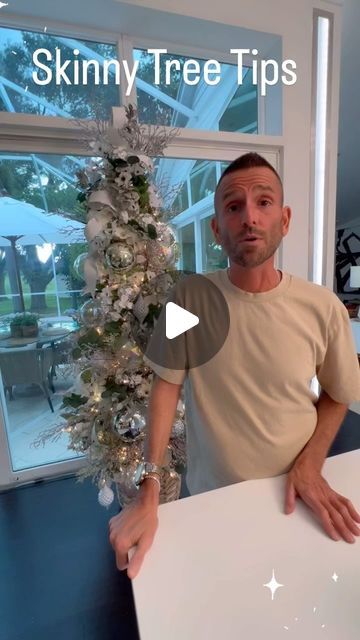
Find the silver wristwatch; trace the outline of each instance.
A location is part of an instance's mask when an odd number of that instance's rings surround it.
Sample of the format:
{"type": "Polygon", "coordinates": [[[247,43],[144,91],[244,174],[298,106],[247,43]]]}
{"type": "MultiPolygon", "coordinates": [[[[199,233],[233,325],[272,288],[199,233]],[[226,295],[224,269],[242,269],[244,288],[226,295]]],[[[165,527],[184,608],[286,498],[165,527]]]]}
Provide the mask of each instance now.
{"type": "Polygon", "coordinates": [[[138,490],[141,484],[147,476],[156,474],[160,480],[161,477],[162,467],[154,463],[146,462],[146,461],[140,463],[136,469],[134,477],[134,484],[138,490]]]}

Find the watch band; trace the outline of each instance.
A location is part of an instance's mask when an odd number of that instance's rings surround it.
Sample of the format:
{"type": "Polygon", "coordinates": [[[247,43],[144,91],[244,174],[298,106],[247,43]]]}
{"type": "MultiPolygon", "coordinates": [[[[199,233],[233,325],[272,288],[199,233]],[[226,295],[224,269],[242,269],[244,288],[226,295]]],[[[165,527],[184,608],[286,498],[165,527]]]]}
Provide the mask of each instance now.
{"type": "Polygon", "coordinates": [[[158,481],[160,486],[162,467],[154,463],[143,461],[138,466],[135,472],[134,480],[136,488],[139,488],[145,478],[150,477],[158,481]]]}
{"type": "Polygon", "coordinates": [[[162,467],[154,463],[144,461],[146,462],[144,462],[145,476],[146,476],[153,473],[158,475],[161,476],[162,467]]]}

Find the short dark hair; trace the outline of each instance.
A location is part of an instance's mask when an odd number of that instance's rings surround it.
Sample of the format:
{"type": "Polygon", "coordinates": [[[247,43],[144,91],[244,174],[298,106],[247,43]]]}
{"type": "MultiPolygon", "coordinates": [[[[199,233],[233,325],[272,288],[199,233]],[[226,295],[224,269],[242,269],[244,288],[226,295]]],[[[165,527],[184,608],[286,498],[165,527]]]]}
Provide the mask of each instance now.
{"type": "MultiPolygon", "coordinates": [[[[282,200],[283,205],[283,186],[282,181],[278,173],[275,169],[264,157],[259,154],[255,152],[249,152],[241,156],[240,156],[230,163],[230,164],[223,172],[216,187],[215,194],[216,195],[217,190],[223,178],[227,175],[236,171],[259,167],[265,167],[271,170],[277,177],[281,186],[282,200]]],[[[216,206],[215,209],[216,212],[216,206]]]]}

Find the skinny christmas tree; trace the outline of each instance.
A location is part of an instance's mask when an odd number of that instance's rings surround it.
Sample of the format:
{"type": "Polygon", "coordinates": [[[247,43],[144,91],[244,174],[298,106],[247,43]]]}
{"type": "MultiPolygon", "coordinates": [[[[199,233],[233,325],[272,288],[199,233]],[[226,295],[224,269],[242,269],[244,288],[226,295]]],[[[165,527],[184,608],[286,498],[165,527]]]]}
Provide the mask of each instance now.
{"type": "MultiPolygon", "coordinates": [[[[163,219],[159,194],[152,181],[153,158],[163,155],[164,149],[176,133],[159,126],[147,127],[139,124],[135,110],[131,107],[116,109],[116,127],[106,127],[98,123],[90,145],[94,156],[100,156],[102,160],[77,174],[82,191],[79,196],[86,206],[87,213],[85,234],[89,245],[88,253],[78,257],[75,267],[86,281],[85,292],[91,296],[80,308],[80,327],[72,355],[76,370],[75,384],[64,397],[62,418],[66,421],[42,435],[42,440],[55,437],[64,430],[69,433],[69,448],[87,455],[87,463],[79,474],[83,478],[91,475],[99,487],[99,503],[109,505],[113,500],[112,482],[116,483],[120,503],[125,504],[133,499],[136,494],[133,478],[136,467],[142,458],[146,429],[147,405],[153,373],[144,363],[141,350],[133,337],[132,329],[135,320],[139,329],[154,327],[173,281],[172,276],[179,251],[172,229],[163,219]],[[163,274],[164,278],[156,281],[164,284],[154,290],[154,278],[163,274]]],[[[177,472],[185,465],[184,404],[180,398],[167,453],[168,473],[164,479],[160,502],[177,498],[180,490],[180,477],[177,472]]]]}

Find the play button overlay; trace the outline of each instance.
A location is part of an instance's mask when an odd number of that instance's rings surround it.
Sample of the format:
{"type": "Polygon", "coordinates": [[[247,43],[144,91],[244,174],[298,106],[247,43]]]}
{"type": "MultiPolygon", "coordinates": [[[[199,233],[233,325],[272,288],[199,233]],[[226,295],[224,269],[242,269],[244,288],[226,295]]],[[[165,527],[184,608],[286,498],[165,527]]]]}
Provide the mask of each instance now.
{"type": "Polygon", "coordinates": [[[131,324],[132,336],[144,355],[145,363],[151,367],[153,363],[164,368],[178,370],[186,370],[203,365],[212,359],[222,347],[228,335],[230,324],[230,315],[226,300],[222,292],[216,272],[203,275],[191,272],[178,270],[169,270],[157,276],[143,285],[140,293],[133,305],[133,316],[131,324]]]}
{"type": "Polygon", "coordinates": [[[168,339],[172,339],[190,329],[199,323],[199,318],[176,304],[172,302],[166,303],[166,336],[168,339]]]}

